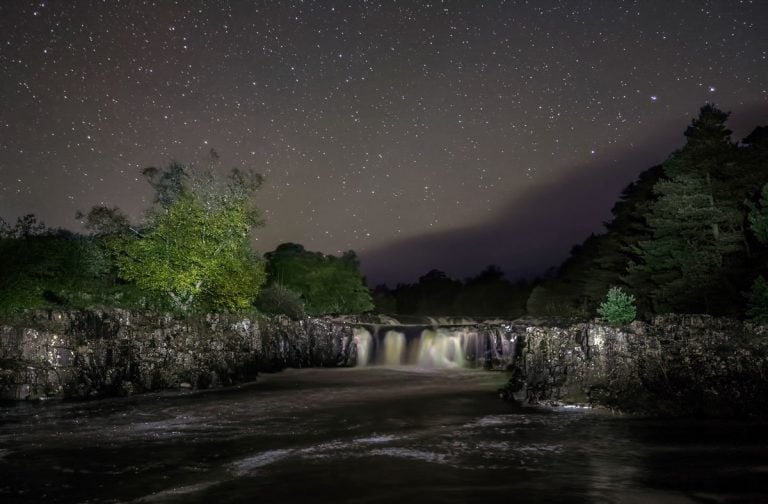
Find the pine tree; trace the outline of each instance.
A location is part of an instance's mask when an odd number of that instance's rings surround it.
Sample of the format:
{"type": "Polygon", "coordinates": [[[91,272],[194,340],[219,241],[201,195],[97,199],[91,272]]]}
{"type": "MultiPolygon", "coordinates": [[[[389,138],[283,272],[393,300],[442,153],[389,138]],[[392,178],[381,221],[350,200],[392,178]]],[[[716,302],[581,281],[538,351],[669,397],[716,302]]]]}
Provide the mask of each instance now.
{"type": "Polygon", "coordinates": [[[733,168],[736,151],[729,138],[730,132],[723,124],[729,115],[708,104],[701,109],[699,116],[686,131],[687,144],[667,160],[663,167],[666,178],[656,183],[653,190],[657,199],[645,217],[651,236],[648,240],[640,241],[634,249],[638,259],[630,265],[627,280],[636,290],[645,290],[652,303],[654,311],[711,311],[724,295],[730,295],[725,276],[724,260],[727,256],[742,249],[744,237],[740,222],[741,218],[734,201],[727,199],[723,183],[733,168]]]}

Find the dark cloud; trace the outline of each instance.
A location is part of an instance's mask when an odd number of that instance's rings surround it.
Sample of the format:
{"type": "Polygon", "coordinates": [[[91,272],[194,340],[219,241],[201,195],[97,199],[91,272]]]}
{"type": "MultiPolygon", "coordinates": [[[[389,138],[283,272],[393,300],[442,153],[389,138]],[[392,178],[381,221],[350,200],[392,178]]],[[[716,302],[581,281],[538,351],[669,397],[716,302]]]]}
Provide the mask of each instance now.
{"type": "MultiPolygon", "coordinates": [[[[370,285],[387,283],[392,286],[399,282],[411,282],[431,269],[439,269],[460,280],[476,274],[489,264],[500,265],[510,279],[536,276],[561,263],[574,245],[580,243],[591,233],[604,231],[603,223],[611,218],[610,210],[617,201],[623,188],[636,179],[640,171],[659,163],[685,140],[681,131],[668,125],[657,129],[651,138],[619,159],[605,164],[575,167],[569,176],[533,190],[508,203],[488,221],[460,229],[416,236],[394,242],[362,254],[362,266],[370,285]]],[[[743,107],[732,114],[730,123],[735,141],[743,138],[757,125],[768,124],[768,104],[757,103],[749,107],[743,107]]]]}

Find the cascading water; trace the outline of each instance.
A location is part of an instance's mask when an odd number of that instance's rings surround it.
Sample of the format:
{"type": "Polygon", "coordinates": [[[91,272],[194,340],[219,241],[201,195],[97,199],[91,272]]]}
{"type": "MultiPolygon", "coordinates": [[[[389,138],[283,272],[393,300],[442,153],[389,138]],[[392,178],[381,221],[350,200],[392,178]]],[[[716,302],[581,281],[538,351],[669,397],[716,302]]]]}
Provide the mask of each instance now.
{"type": "Polygon", "coordinates": [[[370,361],[372,350],[372,335],[367,329],[359,327],[355,327],[353,331],[353,338],[357,348],[357,366],[362,367],[367,366],[370,361]]]}
{"type": "Polygon", "coordinates": [[[382,364],[391,366],[404,364],[404,359],[406,347],[405,337],[404,333],[392,330],[388,330],[384,336],[383,345],[384,350],[383,355],[383,360],[382,364]]]}
{"type": "Polygon", "coordinates": [[[514,353],[514,336],[503,326],[480,324],[468,325],[433,326],[429,327],[417,325],[385,326],[369,326],[356,328],[354,332],[354,340],[357,345],[357,367],[363,367],[372,364],[390,366],[408,365],[429,368],[474,367],[503,367],[512,361],[514,353]]]}
{"type": "Polygon", "coordinates": [[[439,328],[435,330],[431,329],[426,329],[421,333],[419,344],[418,365],[422,367],[454,367],[463,365],[464,361],[464,353],[462,343],[462,334],[458,334],[454,331],[449,331],[443,328],[439,328]]]}

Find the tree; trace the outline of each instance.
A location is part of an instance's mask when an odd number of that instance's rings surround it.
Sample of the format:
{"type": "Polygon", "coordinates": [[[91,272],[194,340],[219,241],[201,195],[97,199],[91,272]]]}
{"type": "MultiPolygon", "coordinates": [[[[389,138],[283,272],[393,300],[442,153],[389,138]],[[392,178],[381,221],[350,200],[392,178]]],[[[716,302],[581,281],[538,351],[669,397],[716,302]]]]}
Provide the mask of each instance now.
{"type": "Polygon", "coordinates": [[[725,198],[727,192],[718,186],[728,175],[736,151],[728,136],[731,132],[723,125],[728,115],[707,104],[685,133],[688,140],[686,146],[672,155],[664,164],[665,178],[657,182],[653,189],[656,199],[645,217],[652,236],[633,247],[638,259],[629,264],[627,280],[632,286],[651,286],[647,291],[655,311],[708,311],[735,292],[726,284],[724,258],[740,250],[743,242],[743,234],[740,230],[740,215],[732,201],[725,198]]]}
{"type": "Polygon", "coordinates": [[[103,237],[119,235],[128,232],[131,228],[129,218],[117,207],[108,207],[103,205],[99,205],[91,208],[86,215],[79,211],[76,214],[76,218],[82,220],[85,228],[90,231],[95,237],[103,237]]]}
{"type": "Polygon", "coordinates": [[[268,263],[267,270],[271,284],[279,284],[300,294],[304,301],[307,313],[315,315],[331,313],[361,313],[371,310],[373,306],[371,295],[359,271],[359,264],[356,254],[352,251],[347,251],[340,257],[314,252],[306,251],[302,245],[287,242],[277,247],[275,251],[265,254],[268,263]]]}
{"type": "Polygon", "coordinates": [[[636,316],[635,296],[625,293],[620,287],[611,287],[606,295],[605,301],[600,306],[597,312],[611,324],[616,325],[623,325],[633,321],[636,316]]]}
{"type": "Polygon", "coordinates": [[[169,300],[172,307],[181,311],[200,310],[235,311],[249,308],[265,280],[264,265],[252,251],[249,242],[249,232],[260,223],[256,209],[252,205],[252,198],[262,179],[255,176],[246,178],[238,171],[234,171],[223,185],[210,173],[206,173],[204,184],[198,177],[190,176],[180,164],[173,163],[165,170],[148,169],[144,171],[150,183],[157,191],[156,206],[149,211],[143,228],[135,236],[125,236],[111,243],[116,251],[117,263],[121,277],[160,297],[169,300]]]}
{"type": "Polygon", "coordinates": [[[6,312],[55,306],[83,306],[104,302],[108,287],[104,277],[109,268],[108,258],[98,246],[83,237],[66,231],[47,228],[32,214],[19,218],[15,226],[5,226],[0,239],[0,311],[6,312]]]}

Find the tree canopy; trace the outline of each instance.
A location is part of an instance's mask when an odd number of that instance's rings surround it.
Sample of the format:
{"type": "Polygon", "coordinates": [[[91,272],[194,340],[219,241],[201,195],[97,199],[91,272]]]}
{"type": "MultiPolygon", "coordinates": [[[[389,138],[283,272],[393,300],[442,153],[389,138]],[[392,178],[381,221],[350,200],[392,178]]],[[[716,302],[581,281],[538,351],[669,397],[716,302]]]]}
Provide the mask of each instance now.
{"type": "MultiPolygon", "coordinates": [[[[167,297],[172,307],[184,311],[203,309],[221,311],[243,310],[251,306],[265,280],[264,264],[251,249],[249,238],[251,230],[260,224],[259,216],[251,199],[262,182],[259,176],[245,176],[235,169],[223,183],[217,180],[212,172],[190,173],[177,163],[171,163],[165,170],[147,169],[144,174],[156,191],[156,205],[149,210],[145,221],[139,232],[114,239],[109,243],[115,253],[120,277],[161,298],[167,297]]],[[[88,216],[92,219],[98,210],[94,208],[88,216]]]]}
{"type": "Polygon", "coordinates": [[[273,284],[279,284],[299,294],[303,300],[306,312],[315,315],[331,313],[359,313],[369,311],[373,308],[371,296],[359,271],[359,262],[354,251],[347,251],[340,257],[305,250],[303,246],[295,243],[285,243],[265,255],[269,280],[273,284]]]}

